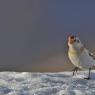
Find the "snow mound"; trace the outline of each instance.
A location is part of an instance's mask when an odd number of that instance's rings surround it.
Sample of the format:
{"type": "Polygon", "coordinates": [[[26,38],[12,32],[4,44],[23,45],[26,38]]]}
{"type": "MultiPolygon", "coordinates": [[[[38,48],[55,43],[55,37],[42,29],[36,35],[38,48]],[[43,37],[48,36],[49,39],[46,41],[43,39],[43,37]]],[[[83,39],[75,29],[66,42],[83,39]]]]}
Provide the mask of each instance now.
{"type": "Polygon", "coordinates": [[[83,78],[88,76],[88,71],[80,71],[76,74],[78,75],[72,76],[72,72],[65,72],[49,73],[38,73],[22,72],[0,72],[0,95],[95,95],[95,71],[93,70],[91,74],[91,80],[87,80],[83,78]]]}

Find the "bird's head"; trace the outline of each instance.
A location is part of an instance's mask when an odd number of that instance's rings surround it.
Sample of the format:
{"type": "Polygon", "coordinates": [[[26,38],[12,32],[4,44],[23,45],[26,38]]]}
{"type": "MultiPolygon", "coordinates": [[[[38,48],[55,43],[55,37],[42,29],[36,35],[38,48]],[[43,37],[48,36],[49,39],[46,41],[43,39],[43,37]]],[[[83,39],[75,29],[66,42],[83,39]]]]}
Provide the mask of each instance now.
{"type": "Polygon", "coordinates": [[[68,46],[71,47],[69,46],[74,46],[78,47],[82,44],[79,38],[75,36],[69,36],[68,39],[68,46]]]}

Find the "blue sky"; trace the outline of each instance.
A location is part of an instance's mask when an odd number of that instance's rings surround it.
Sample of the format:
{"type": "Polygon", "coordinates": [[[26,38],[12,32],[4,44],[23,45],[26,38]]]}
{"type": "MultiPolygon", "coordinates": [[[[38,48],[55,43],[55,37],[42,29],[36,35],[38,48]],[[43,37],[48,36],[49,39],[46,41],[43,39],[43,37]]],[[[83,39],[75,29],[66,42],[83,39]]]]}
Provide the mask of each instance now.
{"type": "Polygon", "coordinates": [[[0,69],[3,70],[7,70],[28,71],[54,71],[59,70],[64,68],[64,64],[68,64],[70,63],[67,56],[67,48],[68,50],[67,43],[67,36],[72,34],[79,36],[82,41],[87,48],[94,52],[95,47],[94,43],[95,39],[95,10],[95,1],[93,0],[22,0],[18,0],[12,1],[14,0],[5,1],[1,0],[0,3],[0,58],[1,56],[0,63],[0,69]]]}

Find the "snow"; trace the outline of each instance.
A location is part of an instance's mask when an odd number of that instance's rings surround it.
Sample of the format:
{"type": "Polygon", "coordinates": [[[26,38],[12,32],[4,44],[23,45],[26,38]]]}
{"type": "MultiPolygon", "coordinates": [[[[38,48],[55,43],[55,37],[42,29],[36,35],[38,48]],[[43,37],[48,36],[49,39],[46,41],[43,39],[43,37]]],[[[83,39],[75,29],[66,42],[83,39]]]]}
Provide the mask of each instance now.
{"type": "Polygon", "coordinates": [[[91,74],[91,79],[89,80],[87,80],[83,78],[88,76],[88,71],[80,71],[74,76],[72,76],[72,72],[63,72],[49,73],[51,72],[47,73],[41,73],[37,72],[33,73],[29,72],[0,72],[0,95],[95,95],[95,70],[93,70],[91,74]]]}

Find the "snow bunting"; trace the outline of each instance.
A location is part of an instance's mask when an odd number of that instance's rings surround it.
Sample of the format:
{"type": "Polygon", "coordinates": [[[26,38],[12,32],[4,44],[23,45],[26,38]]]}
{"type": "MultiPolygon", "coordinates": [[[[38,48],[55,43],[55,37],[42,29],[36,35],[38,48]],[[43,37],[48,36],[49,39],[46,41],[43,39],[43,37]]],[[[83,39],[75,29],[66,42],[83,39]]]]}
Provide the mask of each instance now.
{"type": "Polygon", "coordinates": [[[90,72],[93,66],[95,66],[95,61],[93,57],[93,54],[88,51],[83,45],[78,37],[73,36],[69,36],[68,39],[68,47],[69,45],[68,54],[69,58],[72,63],[75,67],[73,73],[74,76],[75,71],[76,73],[78,68],[83,69],[89,69],[89,73],[88,78],[85,79],[90,79],[90,72]]]}

